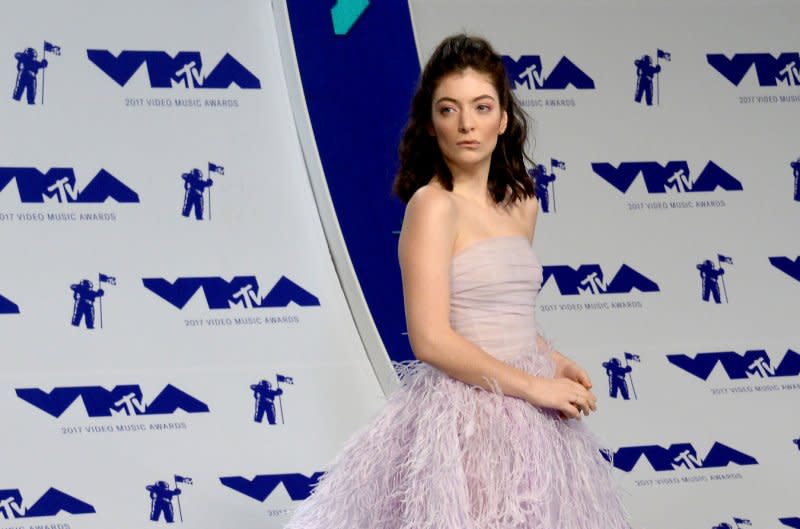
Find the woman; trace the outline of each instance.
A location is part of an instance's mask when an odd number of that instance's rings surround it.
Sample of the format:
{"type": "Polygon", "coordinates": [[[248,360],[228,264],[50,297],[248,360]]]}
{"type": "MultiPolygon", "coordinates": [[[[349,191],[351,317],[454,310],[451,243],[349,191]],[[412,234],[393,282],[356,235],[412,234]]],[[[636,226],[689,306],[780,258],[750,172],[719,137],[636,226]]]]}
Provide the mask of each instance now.
{"type": "Polygon", "coordinates": [[[587,372],[552,348],[538,333],[534,316],[535,298],[541,286],[542,269],[531,247],[538,207],[533,184],[524,167],[526,122],[510,90],[502,60],[483,39],[460,35],[445,39],[434,52],[423,71],[400,148],[400,168],[393,190],[407,205],[399,246],[409,340],[418,361],[405,366],[401,385],[375,419],[351,439],[311,495],[298,509],[286,529],[615,529],[628,527],[606,461],[600,456],[598,443],[576,419],[597,409],[587,372]]]}

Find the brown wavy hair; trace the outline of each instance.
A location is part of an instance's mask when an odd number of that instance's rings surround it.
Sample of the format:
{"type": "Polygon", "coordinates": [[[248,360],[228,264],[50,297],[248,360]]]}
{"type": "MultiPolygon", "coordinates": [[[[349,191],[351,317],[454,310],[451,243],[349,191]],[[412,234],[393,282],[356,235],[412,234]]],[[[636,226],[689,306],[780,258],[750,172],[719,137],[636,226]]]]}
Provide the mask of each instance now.
{"type": "Polygon", "coordinates": [[[392,192],[406,204],[414,193],[436,175],[447,190],[453,191],[452,175],[442,156],[435,137],[428,134],[428,128],[432,121],[433,92],[442,78],[454,72],[461,72],[470,68],[489,76],[498,94],[501,108],[507,112],[508,122],[505,132],[498,137],[497,145],[492,155],[487,188],[497,204],[503,201],[508,193],[508,203],[535,196],[534,178],[526,171],[525,162],[534,163],[524,150],[527,136],[527,119],[512,91],[502,59],[485,39],[464,34],[458,34],[444,39],[435,50],[423,70],[411,104],[410,115],[399,146],[399,168],[393,183],[392,192]]]}

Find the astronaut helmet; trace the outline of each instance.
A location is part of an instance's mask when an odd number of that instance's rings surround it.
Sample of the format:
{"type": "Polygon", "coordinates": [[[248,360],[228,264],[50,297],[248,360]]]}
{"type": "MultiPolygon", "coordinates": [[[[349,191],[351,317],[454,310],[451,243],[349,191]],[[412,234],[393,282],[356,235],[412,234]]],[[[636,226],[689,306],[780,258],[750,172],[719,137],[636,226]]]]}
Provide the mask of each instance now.
{"type": "Polygon", "coordinates": [[[196,178],[201,179],[203,178],[203,174],[201,170],[198,168],[193,168],[191,171],[191,175],[196,178]]]}
{"type": "Polygon", "coordinates": [[[34,59],[36,59],[38,56],[37,50],[31,47],[30,47],[25,50],[25,54],[34,59]]]}
{"type": "Polygon", "coordinates": [[[652,60],[650,56],[647,54],[646,54],[642,56],[641,61],[647,65],[651,65],[652,64],[652,60]]]}
{"type": "Polygon", "coordinates": [[[264,384],[265,385],[267,389],[272,389],[272,386],[270,382],[266,380],[262,380],[262,384],[264,384]]]}
{"type": "Polygon", "coordinates": [[[621,362],[619,358],[614,357],[610,359],[609,364],[615,367],[619,367],[621,366],[621,362]]]}
{"type": "Polygon", "coordinates": [[[93,287],[93,282],[87,279],[83,279],[80,283],[82,287],[90,289],[94,288],[93,287]]]}
{"type": "Polygon", "coordinates": [[[162,480],[157,482],[157,486],[160,488],[168,489],[169,487],[168,483],[165,481],[162,480]]]}
{"type": "Polygon", "coordinates": [[[703,264],[704,266],[708,267],[712,267],[713,265],[712,261],[710,259],[706,259],[703,264]]]}

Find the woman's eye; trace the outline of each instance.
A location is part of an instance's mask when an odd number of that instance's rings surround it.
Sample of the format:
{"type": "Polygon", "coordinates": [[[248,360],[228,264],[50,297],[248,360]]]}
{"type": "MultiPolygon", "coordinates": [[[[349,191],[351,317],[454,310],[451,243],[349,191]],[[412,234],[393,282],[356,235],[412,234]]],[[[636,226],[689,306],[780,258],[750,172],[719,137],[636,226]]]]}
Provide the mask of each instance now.
{"type": "Polygon", "coordinates": [[[452,113],[450,112],[455,110],[451,107],[444,107],[440,109],[440,113],[443,114],[447,114],[452,113]]]}
{"type": "Polygon", "coordinates": [[[491,110],[491,107],[488,105],[479,105],[478,108],[479,111],[486,112],[491,110]]]}

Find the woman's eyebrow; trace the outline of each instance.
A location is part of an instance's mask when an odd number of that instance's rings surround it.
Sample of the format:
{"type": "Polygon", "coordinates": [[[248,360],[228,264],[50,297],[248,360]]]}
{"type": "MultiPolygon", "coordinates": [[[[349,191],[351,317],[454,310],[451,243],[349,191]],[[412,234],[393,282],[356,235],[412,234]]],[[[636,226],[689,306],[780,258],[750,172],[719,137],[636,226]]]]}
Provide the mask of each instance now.
{"type": "MultiPolygon", "coordinates": [[[[458,103],[457,100],[448,96],[444,96],[436,100],[435,104],[438,104],[444,101],[449,101],[454,103],[458,103]]],[[[488,98],[494,102],[495,98],[488,94],[483,94],[472,99],[472,102],[475,102],[479,100],[488,98]]]]}

